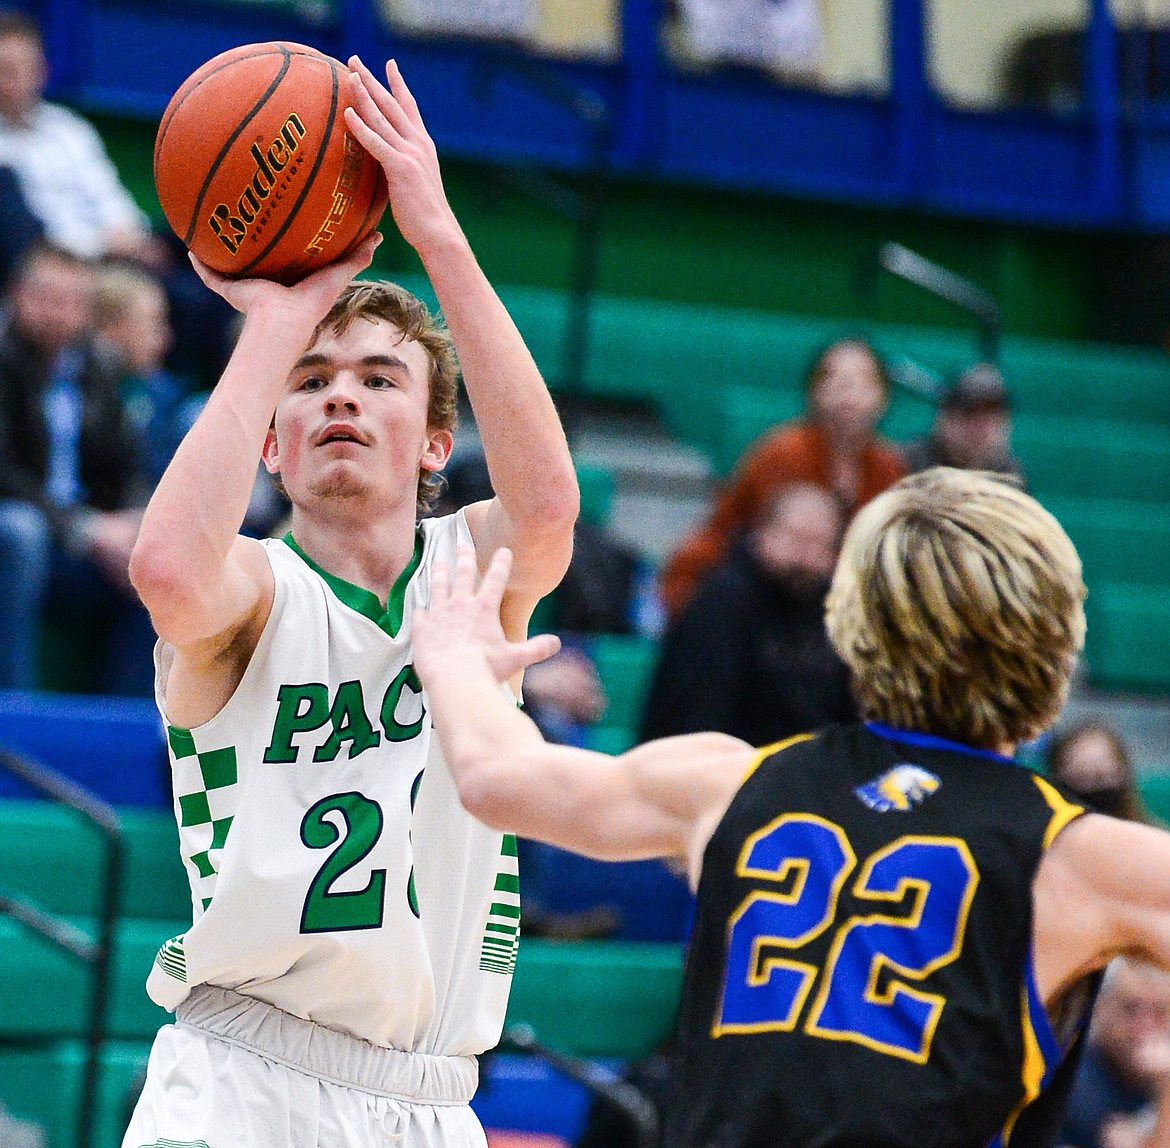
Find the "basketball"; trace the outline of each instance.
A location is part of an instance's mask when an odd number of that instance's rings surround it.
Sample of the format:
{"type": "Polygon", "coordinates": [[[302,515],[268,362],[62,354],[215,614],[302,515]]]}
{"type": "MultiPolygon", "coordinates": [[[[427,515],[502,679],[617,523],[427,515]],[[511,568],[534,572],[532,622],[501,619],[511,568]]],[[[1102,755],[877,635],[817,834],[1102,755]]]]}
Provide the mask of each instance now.
{"type": "Polygon", "coordinates": [[[154,179],[160,205],[171,227],[190,251],[211,268],[233,278],[262,277],[288,284],[346,253],[377,226],[388,201],[383,170],[347,128],[343,113],[349,104],[348,67],[311,47],[286,41],[244,45],[222,53],[201,66],[174,93],[160,121],[154,148],[154,179]]]}

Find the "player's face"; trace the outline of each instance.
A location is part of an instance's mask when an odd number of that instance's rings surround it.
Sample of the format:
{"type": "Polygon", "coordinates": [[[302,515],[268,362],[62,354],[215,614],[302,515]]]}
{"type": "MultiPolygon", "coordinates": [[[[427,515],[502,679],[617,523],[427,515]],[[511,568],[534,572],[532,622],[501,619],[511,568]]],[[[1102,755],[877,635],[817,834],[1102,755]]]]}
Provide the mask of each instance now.
{"type": "Polygon", "coordinates": [[[34,40],[22,35],[0,36],[0,114],[21,123],[40,99],[47,76],[47,65],[41,48],[34,40]]]}
{"type": "Polygon", "coordinates": [[[166,297],[163,290],[145,286],[126,303],[120,316],[106,327],[104,332],[117,346],[131,369],[144,373],[157,369],[161,364],[173,340],[168,314],[166,297]]]}
{"type": "Polygon", "coordinates": [[[441,469],[450,453],[451,433],[427,429],[429,358],[423,347],[402,335],[392,324],[358,318],[340,336],[328,332],[307,350],[292,372],[276,412],[275,427],[266,446],[265,463],[272,472],[278,471],[291,499],[298,505],[312,499],[373,495],[382,504],[408,497],[413,508],[419,471],[441,469]]]}
{"type": "Polygon", "coordinates": [[[78,341],[92,328],[93,278],[88,268],[51,256],[44,256],[34,260],[24,271],[12,292],[12,306],[15,324],[22,334],[41,350],[54,353],[78,341]]]}
{"type": "Polygon", "coordinates": [[[823,360],[821,376],[810,397],[813,410],[819,421],[851,437],[865,437],[872,433],[885,408],[885,393],[879,369],[872,354],[864,347],[844,342],[830,349],[823,360]]]}

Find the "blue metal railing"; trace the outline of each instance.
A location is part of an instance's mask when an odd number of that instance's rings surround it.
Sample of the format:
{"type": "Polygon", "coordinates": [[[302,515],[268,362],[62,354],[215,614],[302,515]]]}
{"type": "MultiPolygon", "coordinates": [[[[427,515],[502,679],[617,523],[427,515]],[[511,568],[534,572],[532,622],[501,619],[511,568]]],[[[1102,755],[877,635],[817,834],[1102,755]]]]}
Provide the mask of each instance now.
{"type": "MultiPolygon", "coordinates": [[[[1086,25],[1076,34],[1084,57],[1078,106],[1059,114],[1037,107],[955,108],[930,83],[926,21],[931,0],[888,0],[889,86],[885,96],[837,94],[781,85],[741,69],[692,75],[670,65],[660,45],[664,0],[623,0],[620,7],[621,51],[613,60],[542,59],[541,66],[560,85],[594,97],[612,110],[606,163],[614,175],[931,210],[977,217],[1077,227],[1162,229],[1170,220],[1170,116],[1149,95],[1150,53],[1123,52],[1107,0],[1088,0],[1086,25]]],[[[27,0],[44,21],[53,57],[56,94],[97,110],[157,118],[173,90],[206,58],[236,44],[265,39],[301,39],[343,58],[355,50],[371,63],[394,55],[419,98],[439,147],[451,154],[506,163],[525,162],[583,174],[594,161],[591,130],[548,90],[477,83],[484,57],[506,53],[524,59],[524,47],[405,35],[386,24],[375,0],[338,0],[329,6],[202,0],[157,4],[149,0],[27,0]]]]}
{"type": "Polygon", "coordinates": [[[91,987],[85,1038],[86,1047],[75,1135],[75,1148],[91,1148],[98,1103],[101,1054],[105,1042],[111,965],[120,900],[121,880],[124,862],[124,840],[120,819],[112,806],[75,781],[22,754],[0,746],[0,770],[12,774],[34,790],[75,810],[105,838],[105,857],[96,935],[91,936],[33,901],[9,890],[0,890],[0,915],[9,916],[86,966],[90,975],[91,987]]]}

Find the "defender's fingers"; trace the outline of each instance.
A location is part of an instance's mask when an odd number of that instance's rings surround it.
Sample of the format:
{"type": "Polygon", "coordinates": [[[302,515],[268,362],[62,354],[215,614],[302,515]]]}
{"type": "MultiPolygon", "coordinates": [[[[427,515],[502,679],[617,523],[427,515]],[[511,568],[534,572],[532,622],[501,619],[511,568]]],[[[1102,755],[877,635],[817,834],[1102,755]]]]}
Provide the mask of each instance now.
{"type": "Polygon", "coordinates": [[[478,565],[475,551],[473,546],[459,545],[457,549],[457,554],[454,579],[453,594],[471,597],[475,594],[478,570],[478,565]]]}
{"type": "Polygon", "coordinates": [[[551,657],[561,649],[561,640],[556,634],[541,634],[526,640],[521,647],[526,656],[525,665],[531,665],[551,657]]]}
{"type": "Polygon", "coordinates": [[[432,607],[447,602],[451,594],[450,566],[446,560],[439,559],[434,563],[431,582],[431,601],[432,607]]]}
{"type": "Polygon", "coordinates": [[[481,596],[496,609],[500,606],[511,571],[513,559],[512,552],[505,547],[496,550],[483,577],[480,592],[481,596]]]}

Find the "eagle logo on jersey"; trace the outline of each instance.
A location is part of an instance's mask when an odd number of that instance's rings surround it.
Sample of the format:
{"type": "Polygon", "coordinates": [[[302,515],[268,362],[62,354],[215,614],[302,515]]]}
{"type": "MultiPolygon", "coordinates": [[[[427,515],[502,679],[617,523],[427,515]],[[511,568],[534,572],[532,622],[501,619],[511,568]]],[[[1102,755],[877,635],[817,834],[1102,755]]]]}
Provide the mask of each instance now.
{"type": "Polygon", "coordinates": [[[855,789],[856,796],[868,807],[880,812],[897,811],[908,812],[938,789],[941,783],[939,778],[920,766],[909,763],[900,763],[870,782],[855,789]]]}

